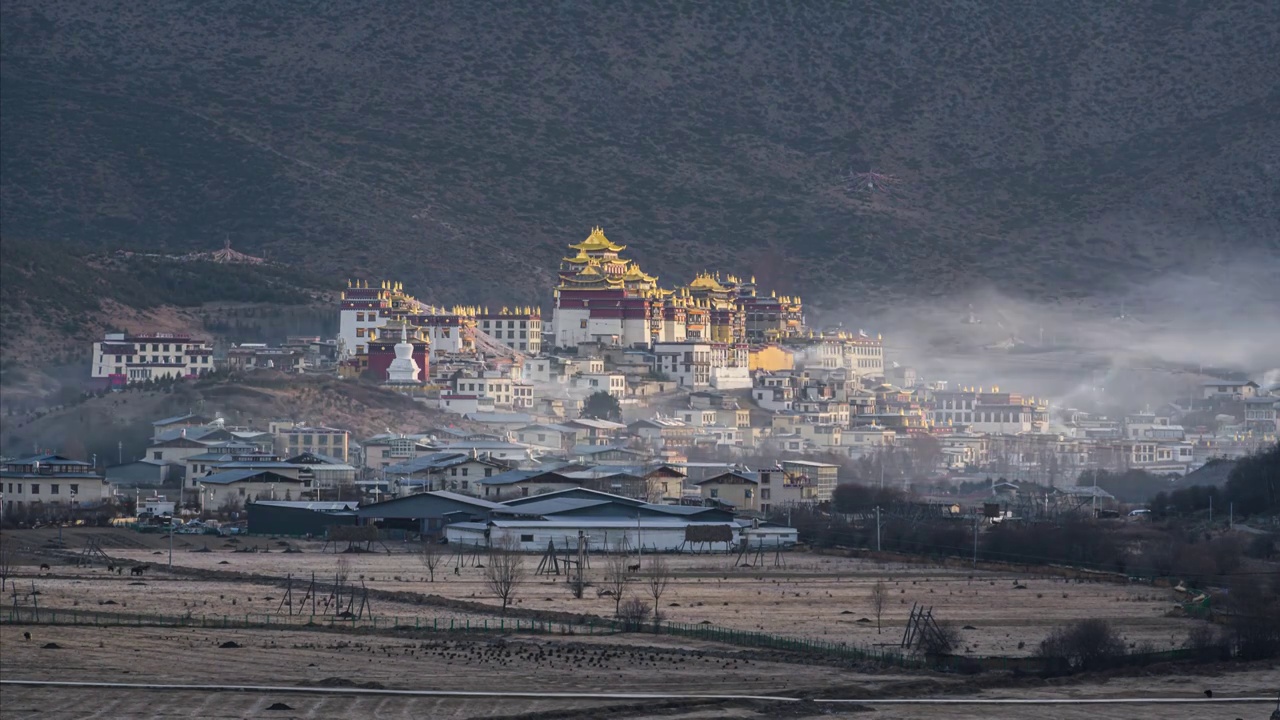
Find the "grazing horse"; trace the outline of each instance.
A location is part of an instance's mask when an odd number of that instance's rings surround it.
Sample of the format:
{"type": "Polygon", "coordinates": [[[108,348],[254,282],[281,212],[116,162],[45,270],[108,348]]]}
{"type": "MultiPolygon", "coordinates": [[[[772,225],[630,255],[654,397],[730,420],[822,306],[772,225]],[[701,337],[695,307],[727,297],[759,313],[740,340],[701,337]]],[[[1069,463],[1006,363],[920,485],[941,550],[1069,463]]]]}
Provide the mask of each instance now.
{"type": "Polygon", "coordinates": [[[628,572],[634,573],[639,571],[641,567],[641,564],[637,563],[635,564],[627,566],[628,572]]]}
{"type": "Polygon", "coordinates": [[[146,571],[149,566],[147,565],[138,565],[140,566],[135,566],[130,569],[131,576],[141,576],[146,571]]]}

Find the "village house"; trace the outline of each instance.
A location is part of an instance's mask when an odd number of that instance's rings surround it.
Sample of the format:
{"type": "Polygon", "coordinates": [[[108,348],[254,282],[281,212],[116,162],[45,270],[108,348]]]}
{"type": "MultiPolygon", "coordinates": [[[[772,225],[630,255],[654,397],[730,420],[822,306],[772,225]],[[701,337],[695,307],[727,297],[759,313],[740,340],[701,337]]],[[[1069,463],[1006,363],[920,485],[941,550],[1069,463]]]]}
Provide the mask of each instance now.
{"type": "Polygon", "coordinates": [[[1212,381],[1202,384],[1202,399],[1244,399],[1258,395],[1259,385],[1252,381],[1237,382],[1223,381],[1212,381]]]}
{"type": "Polygon", "coordinates": [[[429,434],[399,434],[387,433],[374,436],[366,440],[363,444],[361,467],[366,470],[377,471],[412,458],[428,454],[433,451],[428,443],[429,434]]]}
{"type": "Polygon", "coordinates": [[[577,430],[579,434],[577,443],[585,445],[610,445],[626,430],[627,426],[621,423],[612,421],[588,418],[577,418],[560,423],[565,426],[577,430]]]}
{"type": "Polygon", "coordinates": [[[310,481],[284,475],[271,470],[257,469],[239,469],[220,472],[199,478],[197,487],[201,512],[225,511],[230,508],[242,508],[247,503],[257,500],[301,500],[310,489],[310,481]]]}
{"type": "Polygon", "coordinates": [[[355,483],[357,470],[354,466],[332,457],[308,452],[285,459],[285,463],[301,466],[299,476],[309,471],[312,481],[312,487],[316,490],[335,490],[352,487],[355,483]]]}
{"type": "Polygon", "coordinates": [[[276,451],[282,455],[289,456],[296,455],[306,452],[329,456],[345,462],[349,460],[349,445],[350,439],[348,431],[324,426],[311,426],[283,421],[272,421],[270,425],[270,432],[277,437],[276,451]]]}
{"type": "Polygon", "coordinates": [[[291,348],[271,347],[264,343],[245,343],[232,346],[227,352],[226,365],[229,370],[245,372],[262,369],[269,369],[290,373],[302,372],[306,365],[306,354],[300,350],[291,348]]]}
{"type": "Polygon", "coordinates": [[[485,500],[501,501],[519,497],[526,497],[576,487],[576,482],[553,471],[535,470],[511,470],[479,480],[481,495],[485,500]]]}
{"type": "Polygon", "coordinates": [[[112,488],[103,475],[99,474],[91,464],[54,454],[44,454],[8,461],[0,466],[0,486],[3,490],[4,508],[6,513],[18,508],[27,508],[36,504],[56,504],[76,506],[94,506],[112,499],[112,488]]]}
{"type": "Polygon", "coordinates": [[[479,458],[473,454],[461,452],[436,452],[385,468],[384,474],[392,480],[391,491],[398,496],[434,490],[446,490],[476,495],[477,480],[506,471],[507,465],[479,458]]]}
{"type": "Polygon", "coordinates": [[[655,450],[665,449],[680,450],[686,449],[692,445],[696,429],[678,419],[657,417],[635,421],[628,426],[628,434],[641,440],[649,447],[655,450]]]}
{"type": "Polygon", "coordinates": [[[154,439],[159,439],[161,435],[167,432],[187,428],[193,428],[207,425],[212,422],[210,418],[190,413],[160,419],[152,422],[154,439]]]}
{"type": "Polygon", "coordinates": [[[530,424],[516,430],[515,435],[518,442],[534,447],[545,452],[558,453],[564,453],[569,451],[577,444],[578,430],[567,425],[553,424],[530,424]]]}

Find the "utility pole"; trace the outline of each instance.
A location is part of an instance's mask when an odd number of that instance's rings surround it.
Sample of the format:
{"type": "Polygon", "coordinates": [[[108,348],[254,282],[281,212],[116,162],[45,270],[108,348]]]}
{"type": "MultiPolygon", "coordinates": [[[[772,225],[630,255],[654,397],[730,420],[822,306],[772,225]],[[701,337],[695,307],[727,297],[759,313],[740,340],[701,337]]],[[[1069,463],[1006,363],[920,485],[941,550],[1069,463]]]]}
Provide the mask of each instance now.
{"type": "Polygon", "coordinates": [[[581,592],[584,585],[585,536],[584,530],[579,529],[578,534],[577,556],[576,573],[577,571],[576,584],[577,592],[581,592]]]}
{"type": "Polygon", "coordinates": [[[978,548],[978,515],[975,510],[974,523],[974,535],[973,558],[973,568],[976,569],[976,565],[978,548]]]}
{"type": "Polygon", "coordinates": [[[173,543],[174,525],[176,521],[176,515],[171,513],[170,518],[169,544],[168,567],[172,569],[173,553],[173,543]]]}
{"type": "Polygon", "coordinates": [[[1234,503],[1230,501],[1229,506],[1229,529],[1233,530],[1234,520],[1233,522],[1234,514],[1234,503]]]}
{"type": "Polygon", "coordinates": [[[1213,521],[1213,497],[1211,494],[1209,497],[1209,524],[1212,525],[1213,521]]]}
{"type": "Polygon", "coordinates": [[[876,516],[876,528],[877,552],[881,551],[881,535],[880,506],[875,506],[876,516]]]}

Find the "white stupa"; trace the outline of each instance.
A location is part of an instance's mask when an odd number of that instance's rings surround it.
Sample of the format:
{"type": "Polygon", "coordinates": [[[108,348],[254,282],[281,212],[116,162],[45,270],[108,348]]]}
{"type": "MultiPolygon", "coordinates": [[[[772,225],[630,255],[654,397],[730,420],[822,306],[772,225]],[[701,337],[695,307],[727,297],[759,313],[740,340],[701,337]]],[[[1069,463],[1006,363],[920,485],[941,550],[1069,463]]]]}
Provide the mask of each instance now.
{"type": "Polygon", "coordinates": [[[402,333],[400,341],[394,346],[395,358],[390,364],[387,371],[388,376],[387,384],[394,385],[420,385],[419,374],[420,368],[413,356],[414,345],[407,341],[406,336],[402,333]]]}

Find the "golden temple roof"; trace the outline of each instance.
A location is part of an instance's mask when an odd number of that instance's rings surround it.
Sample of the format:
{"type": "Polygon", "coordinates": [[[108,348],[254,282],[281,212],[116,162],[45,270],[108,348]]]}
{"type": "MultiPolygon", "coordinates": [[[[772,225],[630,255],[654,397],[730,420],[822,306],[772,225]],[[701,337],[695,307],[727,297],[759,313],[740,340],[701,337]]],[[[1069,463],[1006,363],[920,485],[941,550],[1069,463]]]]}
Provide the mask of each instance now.
{"type": "Polygon", "coordinates": [[[709,273],[704,273],[699,274],[687,287],[692,290],[709,290],[715,292],[722,292],[727,289],[722,285],[709,273]]]}
{"type": "Polygon", "coordinates": [[[597,226],[593,228],[592,232],[587,239],[580,243],[568,246],[572,249],[578,250],[580,253],[609,251],[610,252],[618,252],[623,250],[627,247],[623,245],[617,245],[608,240],[604,234],[601,228],[597,226]]]}
{"type": "Polygon", "coordinates": [[[580,264],[584,264],[592,262],[594,260],[583,251],[579,250],[578,254],[573,257],[566,257],[562,260],[567,263],[580,264]]]}

